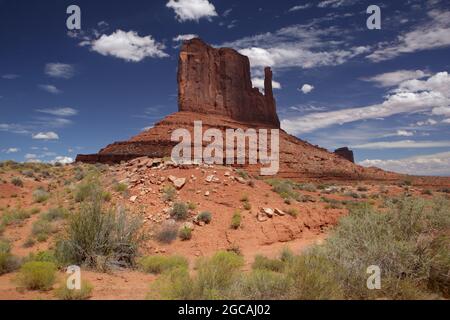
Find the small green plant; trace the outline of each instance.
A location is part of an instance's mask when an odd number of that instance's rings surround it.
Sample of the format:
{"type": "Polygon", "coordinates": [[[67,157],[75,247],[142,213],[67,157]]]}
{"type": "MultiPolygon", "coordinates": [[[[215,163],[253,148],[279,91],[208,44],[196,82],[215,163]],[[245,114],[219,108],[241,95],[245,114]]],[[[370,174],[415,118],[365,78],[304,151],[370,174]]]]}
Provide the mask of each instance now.
{"type": "Polygon", "coordinates": [[[170,211],[171,216],[177,220],[183,220],[187,218],[188,214],[188,206],[183,202],[175,202],[173,206],[171,212],[170,211]]]}
{"type": "Polygon", "coordinates": [[[296,217],[299,215],[299,210],[295,208],[290,208],[286,210],[286,213],[291,216],[295,218],[296,217]]]}
{"type": "Polygon", "coordinates": [[[46,220],[38,219],[40,220],[35,221],[32,226],[32,233],[36,238],[39,242],[43,242],[47,240],[49,236],[54,230],[54,229],[50,222],[46,220]]]}
{"type": "Polygon", "coordinates": [[[240,200],[242,202],[249,202],[249,198],[248,195],[243,195],[240,200]]]}
{"type": "Polygon", "coordinates": [[[315,192],[317,191],[317,187],[314,184],[310,183],[306,183],[304,184],[300,184],[296,185],[296,188],[303,191],[311,192],[315,192]]]}
{"type": "Polygon", "coordinates": [[[79,289],[71,289],[67,288],[67,286],[66,281],[63,281],[58,288],[55,293],[55,297],[61,300],[87,300],[91,297],[92,293],[93,287],[89,282],[85,281],[81,281],[81,288],[79,289]]]}
{"type": "Polygon", "coordinates": [[[250,177],[248,173],[244,170],[238,169],[236,169],[236,174],[242,178],[244,179],[248,179],[250,177]]]}
{"type": "Polygon", "coordinates": [[[285,200],[289,201],[293,200],[297,200],[300,198],[300,194],[296,191],[294,190],[296,185],[292,181],[288,180],[274,179],[269,179],[268,178],[267,183],[272,186],[272,191],[276,192],[277,193],[285,200]]]}
{"type": "Polygon", "coordinates": [[[16,270],[20,267],[20,260],[11,254],[10,251],[11,247],[9,242],[4,240],[0,239],[0,275],[15,271],[16,270]]]}
{"type": "Polygon", "coordinates": [[[192,202],[188,202],[188,209],[191,210],[191,211],[196,209],[197,207],[197,205],[196,204],[192,202]]]}
{"type": "Polygon", "coordinates": [[[11,182],[14,186],[22,188],[24,185],[23,181],[19,178],[17,177],[13,177],[11,180],[11,182]]]}
{"type": "Polygon", "coordinates": [[[14,224],[19,224],[23,222],[25,220],[31,217],[30,212],[27,211],[23,209],[14,209],[11,211],[9,211],[3,215],[1,222],[2,225],[7,226],[14,224]]]}
{"type": "Polygon", "coordinates": [[[427,190],[423,190],[422,193],[423,195],[427,195],[432,196],[433,194],[433,192],[429,189],[425,189],[427,190]]]}
{"type": "Polygon", "coordinates": [[[174,201],[177,195],[176,189],[172,186],[170,185],[163,187],[163,200],[166,201],[174,201]]]}
{"type": "Polygon", "coordinates": [[[158,274],[177,268],[181,268],[188,269],[188,262],[186,258],[179,256],[168,256],[156,255],[154,256],[150,256],[139,259],[138,264],[139,267],[142,271],[147,273],[158,274]]]}
{"type": "Polygon", "coordinates": [[[36,242],[35,241],[31,236],[30,238],[29,238],[24,242],[23,247],[26,248],[30,248],[34,246],[36,242]]]}
{"type": "Polygon", "coordinates": [[[208,211],[203,211],[205,212],[201,212],[197,217],[197,220],[206,223],[204,224],[209,224],[212,220],[212,213],[211,213],[208,211]]]}
{"type": "Polygon", "coordinates": [[[186,241],[192,239],[192,228],[188,227],[189,226],[185,226],[181,228],[179,232],[179,236],[181,240],[186,241]]]}
{"type": "Polygon", "coordinates": [[[243,205],[244,210],[248,210],[248,211],[252,209],[252,205],[248,202],[244,202],[243,205]]]}
{"type": "Polygon", "coordinates": [[[277,272],[281,272],[283,271],[285,267],[285,263],[281,260],[275,259],[270,259],[261,255],[257,255],[255,258],[254,262],[251,267],[255,270],[267,270],[277,272]]]}
{"type": "Polygon", "coordinates": [[[37,290],[46,291],[51,289],[55,281],[56,275],[56,264],[49,262],[42,262],[33,261],[23,264],[20,270],[18,278],[20,284],[27,289],[32,290],[37,290]]]}
{"type": "Polygon", "coordinates": [[[60,208],[52,208],[47,211],[47,212],[42,214],[41,217],[42,220],[50,222],[60,220],[62,220],[68,217],[69,214],[67,210],[63,208],[59,207],[60,208]]]}
{"type": "Polygon", "coordinates": [[[242,216],[240,212],[235,212],[232,218],[231,224],[231,228],[236,230],[240,228],[242,221],[242,216]]]}
{"type": "Polygon", "coordinates": [[[81,202],[97,197],[101,197],[102,193],[101,189],[96,179],[87,179],[87,180],[81,183],[76,187],[75,192],[75,197],[74,197],[76,202],[81,202]]]}
{"type": "Polygon", "coordinates": [[[33,198],[36,203],[43,203],[47,201],[50,197],[50,195],[48,192],[41,188],[37,188],[33,193],[33,198]]]}
{"type": "Polygon", "coordinates": [[[114,189],[117,193],[118,192],[122,193],[128,190],[128,185],[124,183],[117,183],[114,187],[114,189]]]}

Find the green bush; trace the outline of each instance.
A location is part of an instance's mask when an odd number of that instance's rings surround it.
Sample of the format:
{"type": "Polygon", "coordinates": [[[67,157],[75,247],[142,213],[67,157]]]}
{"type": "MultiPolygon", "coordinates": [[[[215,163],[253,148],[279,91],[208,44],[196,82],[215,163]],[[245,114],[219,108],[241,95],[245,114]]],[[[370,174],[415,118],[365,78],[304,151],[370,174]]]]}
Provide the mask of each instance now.
{"type": "Polygon", "coordinates": [[[86,300],[90,298],[92,294],[93,286],[89,283],[86,281],[82,281],[81,283],[81,287],[78,291],[78,289],[74,289],[72,290],[67,288],[66,281],[63,281],[58,288],[55,293],[56,298],[60,299],[61,300],[86,300]]]}
{"type": "Polygon", "coordinates": [[[27,219],[31,217],[30,213],[28,211],[21,209],[12,209],[14,210],[8,212],[4,214],[1,220],[1,221],[4,226],[8,226],[14,224],[18,224],[27,219]]]}
{"type": "Polygon", "coordinates": [[[255,258],[254,262],[252,265],[252,269],[257,270],[266,270],[276,272],[281,272],[283,271],[285,267],[285,263],[281,260],[275,259],[270,259],[261,255],[257,255],[255,258]]]}
{"type": "Polygon", "coordinates": [[[187,218],[188,214],[188,207],[185,203],[181,202],[175,202],[173,206],[170,213],[172,217],[176,219],[177,220],[183,220],[187,218]]]}
{"type": "Polygon", "coordinates": [[[12,255],[11,255],[10,251],[11,247],[9,242],[4,240],[0,239],[0,275],[15,271],[16,270],[20,267],[20,260],[12,255]]]}
{"type": "Polygon", "coordinates": [[[269,179],[268,178],[267,183],[272,186],[272,191],[276,192],[277,193],[285,200],[297,200],[300,198],[300,194],[293,189],[297,186],[293,182],[288,180],[273,179],[269,179]]]}
{"type": "Polygon", "coordinates": [[[248,202],[244,202],[243,206],[244,210],[248,210],[248,211],[252,209],[252,207],[250,203],[248,202]]]}
{"type": "Polygon", "coordinates": [[[150,256],[139,259],[138,265],[142,271],[147,273],[158,274],[177,268],[188,268],[188,262],[186,258],[179,256],[166,256],[156,255],[154,256],[150,256]]]}
{"type": "Polygon", "coordinates": [[[306,183],[304,184],[300,184],[296,185],[296,187],[297,189],[309,192],[315,192],[317,191],[317,187],[314,184],[310,183],[306,183]]]}
{"type": "Polygon", "coordinates": [[[43,203],[47,201],[50,197],[50,194],[46,191],[41,188],[37,188],[33,193],[33,198],[36,203],[43,203]]]}
{"type": "Polygon", "coordinates": [[[45,221],[49,221],[49,222],[58,220],[62,220],[68,217],[69,213],[66,209],[59,207],[61,208],[53,208],[49,210],[45,213],[41,215],[41,219],[45,221]]]}
{"type": "Polygon", "coordinates": [[[192,239],[192,228],[188,227],[189,226],[185,226],[181,228],[179,232],[179,236],[181,240],[186,241],[192,239]]]}
{"type": "Polygon", "coordinates": [[[54,283],[56,276],[56,267],[54,263],[48,262],[40,262],[32,261],[24,264],[20,269],[19,275],[18,277],[19,283],[27,289],[32,290],[37,290],[46,291],[51,289],[54,283]]]}
{"type": "Polygon", "coordinates": [[[110,268],[112,266],[128,266],[133,265],[140,243],[144,240],[140,231],[142,224],[142,219],[138,216],[130,215],[120,208],[116,211],[105,211],[102,206],[102,202],[100,198],[95,198],[81,205],[81,209],[70,217],[65,233],[65,237],[57,242],[56,247],[56,255],[59,261],[63,264],[70,264],[85,265],[103,270],[110,268]]]}
{"type": "Polygon", "coordinates": [[[47,240],[49,236],[54,230],[54,229],[50,222],[43,220],[39,220],[35,221],[32,226],[32,235],[36,237],[39,242],[42,242],[47,240]]]}
{"type": "Polygon", "coordinates": [[[24,185],[23,181],[19,178],[17,177],[13,177],[11,180],[11,182],[14,186],[19,187],[23,187],[24,185]]]}
{"type": "Polygon", "coordinates": [[[74,197],[76,202],[82,202],[87,200],[91,200],[94,198],[100,197],[101,199],[102,191],[97,181],[98,180],[94,179],[87,178],[87,180],[81,183],[76,187],[75,192],[75,197],[74,197]]]}
{"type": "Polygon", "coordinates": [[[211,213],[208,211],[203,211],[205,212],[201,212],[197,217],[197,220],[200,221],[204,222],[205,224],[209,224],[212,220],[212,213],[211,213]]]}
{"type": "Polygon", "coordinates": [[[290,208],[286,210],[286,213],[291,216],[293,217],[297,217],[299,214],[299,213],[298,209],[294,208],[290,208]]]}
{"type": "Polygon", "coordinates": [[[242,219],[240,212],[235,212],[232,218],[231,224],[231,228],[236,230],[237,228],[238,230],[241,225],[242,219]]]}
{"type": "Polygon", "coordinates": [[[114,189],[117,193],[118,192],[122,193],[128,190],[128,185],[124,183],[117,183],[114,187],[114,189]]]}
{"type": "Polygon", "coordinates": [[[163,188],[163,200],[166,201],[174,201],[176,198],[177,194],[176,190],[173,186],[169,185],[163,188]]]}

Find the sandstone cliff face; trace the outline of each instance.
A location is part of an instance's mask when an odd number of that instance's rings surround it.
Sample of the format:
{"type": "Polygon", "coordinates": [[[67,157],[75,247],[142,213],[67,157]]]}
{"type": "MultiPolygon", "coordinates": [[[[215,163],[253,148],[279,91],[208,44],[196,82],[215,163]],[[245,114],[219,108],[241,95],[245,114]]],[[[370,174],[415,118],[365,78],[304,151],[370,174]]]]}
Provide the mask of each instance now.
{"type": "Polygon", "coordinates": [[[232,49],[226,48],[216,49],[206,44],[201,39],[193,39],[184,43],[180,52],[178,75],[179,97],[179,111],[184,111],[225,116],[240,122],[265,124],[269,127],[279,128],[280,122],[276,112],[276,107],[272,89],[272,73],[269,67],[265,69],[265,95],[261,94],[258,89],[252,87],[249,58],[232,49]]]}

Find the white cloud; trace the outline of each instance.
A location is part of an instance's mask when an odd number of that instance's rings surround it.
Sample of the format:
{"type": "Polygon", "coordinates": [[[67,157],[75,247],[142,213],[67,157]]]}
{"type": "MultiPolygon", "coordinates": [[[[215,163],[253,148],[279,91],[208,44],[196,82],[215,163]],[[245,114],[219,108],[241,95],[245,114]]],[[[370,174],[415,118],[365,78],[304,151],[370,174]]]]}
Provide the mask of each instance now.
{"type": "Polygon", "coordinates": [[[410,137],[415,135],[413,134],[415,133],[404,130],[397,130],[397,131],[396,135],[399,136],[410,137]]]}
{"type": "Polygon", "coordinates": [[[60,116],[64,117],[73,116],[78,114],[78,111],[75,109],[68,107],[65,107],[61,108],[56,108],[40,109],[36,110],[37,112],[44,113],[56,116],[60,116]]]}
{"type": "Polygon", "coordinates": [[[70,157],[64,156],[57,156],[51,161],[49,162],[52,164],[57,164],[55,163],[64,164],[69,164],[74,162],[74,159],[70,157]]]}
{"type": "Polygon", "coordinates": [[[35,154],[31,154],[29,153],[27,154],[23,157],[27,160],[33,159],[37,159],[39,157],[35,154]]]}
{"type": "Polygon", "coordinates": [[[20,134],[24,134],[29,133],[28,129],[29,128],[25,126],[20,124],[16,124],[0,123],[0,131],[11,132],[20,134]]]}
{"type": "Polygon", "coordinates": [[[174,42],[178,42],[190,40],[194,38],[196,38],[199,36],[196,34],[184,34],[180,35],[177,36],[172,39],[174,42]]]}
{"type": "Polygon", "coordinates": [[[353,5],[358,0],[323,0],[325,1],[320,1],[317,6],[320,8],[328,8],[326,7],[337,8],[339,7],[353,5]]]}
{"type": "Polygon", "coordinates": [[[299,90],[303,92],[305,94],[307,94],[313,91],[315,87],[309,84],[304,84],[299,90]]]}
{"type": "Polygon", "coordinates": [[[450,75],[446,72],[441,72],[432,76],[425,80],[408,80],[402,83],[394,90],[390,92],[382,103],[358,108],[352,108],[320,113],[312,113],[304,116],[282,120],[282,128],[292,134],[296,134],[313,131],[322,128],[338,124],[343,124],[362,120],[383,118],[402,113],[414,113],[428,111],[435,111],[444,106],[450,106],[450,75]]]}
{"type": "Polygon", "coordinates": [[[441,122],[448,124],[450,124],[450,118],[449,119],[445,119],[441,122]]]}
{"type": "Polygon", "coordinates": [[[20,77],[19,75],[15,74],[6,74],[1,76],[3,77],[1,78],[8,80],[14,80],[20,77]]]}
{"type": "Polygon", "coordinates": [[[400,173],[418,175],[443,175],[450,176],[450,152],[445,152],[436,154],[417,156],[395,160],[365,160],[359,163],[360,165],[368,167],[374,166],[386,170],[400,173]]]}
{"type": "Polygon", "coordinates": [[[92,50],[105,56],[111,56],[125,60],[129,62],[139,62],[148,57],[153,58],[163,58],[169,56],[163,51],[165,48],[164,44],[156,42],[151,35],[142,37],[138,35],[138,33],[134,31],[130,31],[126,32],[121,30],[117,30],[110,35],[103,35],[97,39],[83,42],[79,45],[89,45],[92,50]]]}
{"type": "Polygon", "coordinates": [[[428,119],[424,121],[419,121],[415,124],[420,127],[423,126],[432,126],[437,124],[438,122],[436,120],[432,119],[428,119]]]}
{"type": "Polygon", "coordinates": [[[294,7],[291,8],[287,11],[291,12],[307,9],[311,7],[312,7],[312,3],[306,3],[308,4],[294,6],[294,7]]]}
{"type": "Polygon", "coordinates": [[[20,151],[20,149],[18,148],[12,147],[14,148],[9,148],[3,151],[7,154],[16,153],[20,151]]]}
{"type": "Polygon", "coordinates": [[[403,54],[426,50],[450,46],[450,11],[443,11],[433,10],[428,13],[428,15],[431,21],[416,27],[411,31],[399,35],[395,42],[383,43],[379,48],[366,57],[373,61],[377,62],[391,59],[403,54]]]}
{"type": "Polygon", "coordinates": [[[44,72],[50,77],[68,79],[72,78],[75,74],[75,70],[73,66],[69,64],[59,63],[50,63],[46,64],[44,72]]]}
{"type": "Polygon", "coordinates": [[[390,87],[398,85],[403,82],[407,80],[420,79],[430,75],[429,73],[419,70],[414,71],[412,70],[397,70],[399,71],[385,73],[368,78],[365,78],[361,80],[377,83],[380,87],[390,87]]]}
{"type": "Polygon", "coordinates": [[[370,149],[374,150],[389,149],[406,149],[429,148],[437,148],[450,147],[450,141],[423,141],[405,140],[400,141],[392,141],[374,142],[358,145],[352,146],[352,148],[357,149],[370,149]]]}
{"type": "MultiPolygon", "coordinates": [[[[256,77],[251,79],[253,86],[254,87],[260,89],[264,89],[264,81],[266,81],[262,78],[258,78],[256,77]]],[[[279,82],[273,81],[272,80],[272,85],[273,89],[281,89],[281,85],[279,82]]]]}
{"type": "Polygon", "coordinates": [[[41,133],[34,134],[32,137],[33,139],[38,140],[58,140],[59,138],[58,134],[54,132],[39,132],[41,133]]]}
{"type": "Polygon", "coordinates": [[[191,20],[198,22],[201,18],[205,18],[210,19],[218,15],[215,9],[214,5],[207,0],[171,0],[165,5],[169,8],[174,10],[178,21],[183,22],[191,20]]]}
{"type": "Polygon", "coordinates": [[[296,67],[306,69],[321,66],[341,65],[350,59],[368,52],[370,48],[361,46],[353,47],[346,45],[342,40],[345,36],[347,31],[337,27],[318,28],[315,22],[303,25],[294,25],[280,29],[274,32],[263,33],[229,42],[220,45],[220,47],[231,47],[236,49],[242,54],[249,57],[252,68],[262,68],[269,66],[276,68],[289,68],[296,67]]]}
{"type": "Polygon", "coordinates": [[[48,92],[52,94],[59,94],[63,92],[57,88],[53,85],[39,85],[38,87],[43,90],[48,92]]]}

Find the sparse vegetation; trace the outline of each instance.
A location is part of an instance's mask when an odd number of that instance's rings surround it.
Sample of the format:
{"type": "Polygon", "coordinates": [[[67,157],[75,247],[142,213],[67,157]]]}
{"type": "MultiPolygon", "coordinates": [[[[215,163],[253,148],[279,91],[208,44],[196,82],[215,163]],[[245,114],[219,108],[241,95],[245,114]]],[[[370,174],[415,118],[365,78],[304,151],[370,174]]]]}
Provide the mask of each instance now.
{"type": "Polygon", "coordinates": [[[298,209],[294,208],[290,208],[286,210],[286,213],[291,216],[293,217],[297,217],[299,214],[299,213],[298,209]]]}
{"type": "Polygon", "coordinates": [[[32,235],[36,237],[36,238],[39,242],[43,242],[47,240],[49,236],[54,230],[54,229],[50,222],[45,220],[40,219],[33,223],[32,228],[32,235]]]}
{"type": "Polygon", "coordinates": [[[187,226],[183,226],[180,230],[179,232],[179,236],[181,240],[186,241],[192,239],[192,228],[191,228],[187,226]]]}
{"type": "Polygon", "coordinates": [[[163,200],[166,201],[174,201],[177,195],[176,189],[172,186],[170,185],[163,187],[163,200]]]}
{"type": "Polygon", "coordinates": [[[54,263],[48,262],[44,262],[32,261],[24,264],[21,268],[18,276],[18,280],[20,284],[27,289],[31,290],[35,290],[46,291],[51,289],[55,281],[56,275],[56,267],[54,263]]]}
{"type": "Polygon", "coordinates": [[[296,185],[296,184],[291,181],[287,180],[273,179],[269,179],[268,178],[267,183],[272,186],[272,190],[280,195],[284,200],[288,200],[290,202],[293,198],[293,200],[297,200],[300,198],[300,194],[296,191],[294,190],[296,185]]]}
{"type": "Polygon", "coordinates": [[[54,221],[66,219],[69,215],[69,212],[65,209],[60,207],[58,208],[52,208],[45,213],[44,212],[41,216],[41,219],[47,221],[51,222],[54,221]]]}
{"type": "Polygon", "coordinates": [[[36,203],[43,203],[47,201],[50,197],[50,195],[48,192],[41,188],[37,188],[33,193],[33,198],[36,203]]]}
{"type": "Polygon", "coordinates": [[[14,224],[19,224],[23,222],[25,220],[31,217],[31,216],[30,212],[23,209],[17,208],[19,209],[15,209],[7,211],[3,216],[1,220],[1,224],[5,226],[8,226],[14,224]]]}
{"type": "Polygon", "coordinates": [[[252,265],[252,269],[257,270],[265,270],[277,272],[281,272],[285,268],[285,264],[282,260],[276,259],[270,259],[261,255],[257,255],[255,258],[254,262],[252,265]]]}
{"type": "Polygon", "coordinates": [[[19,178],[17,177],[13,177],[11,180],[11,182],[14,186],[22,188],[24,185],[23,181],[19,178]]]}
{"type": "Polygon", "coordinates": [[[236,230],[240,228],[242,220],[242,216],[240,212],[236,211],[238,212],[235,212],[232,218],[231,224],[231,228],[236,230]]]}
{"type": "Polygon", "coordinates": [[[91,296],[93,288],[93,287],[90,283],[86,281],[82,281],[81,284],[81,288],[79,289],[74,289],[72,290],[67,288],[66,281],[63,281],[58,288],[55,293],[55,297],[61,300],[88,300],[91,296]]]}
{"type": "Polygon", "coordinates": [[[188,214],[188,206],[183,202],[175,202],[173,206],[171,211],[170,214],[174,219],[179,220],[183,220],[187,218],[188,214]]]}
{"type": "Polygon", "coordinates": [[[178,235],[179,229],[178,225],[175,223],[165,222],[159,229],[156,234],[156,238],[159,242],[168,244],[172,242],[176,239],[178,235]]]}
{"type": "Polygon", "coordinates": [[[139,268],[144,272],[149,273],[158,274],[174,269],[179,268],[188,269],[188,262],[186,258],[179,256],[166,256],[156,255],[154,256],[150,256],[139,259],[138,264],[139,268]]]}
{"type": "Polygon", "coordinates": [[[0,275],[2,275],[17,270],[20,266],[20,260],[16,257],[14,256],[10,253],[11,247],[9,242],[2,239],[0,239],[0,275]]]}
{"type": "Polygon", "coordinates": [[[208,211],[203,211],[205,212],[201,212],[197,217],[197,220],[206,223],[204,224],[209,224],[212,220],[212,213],[211,213],[208,211]]]}

